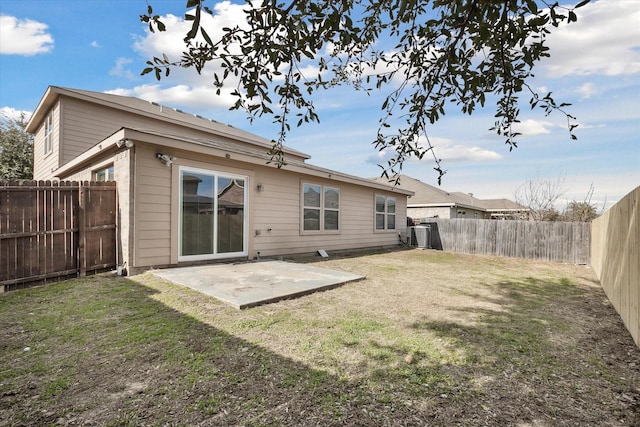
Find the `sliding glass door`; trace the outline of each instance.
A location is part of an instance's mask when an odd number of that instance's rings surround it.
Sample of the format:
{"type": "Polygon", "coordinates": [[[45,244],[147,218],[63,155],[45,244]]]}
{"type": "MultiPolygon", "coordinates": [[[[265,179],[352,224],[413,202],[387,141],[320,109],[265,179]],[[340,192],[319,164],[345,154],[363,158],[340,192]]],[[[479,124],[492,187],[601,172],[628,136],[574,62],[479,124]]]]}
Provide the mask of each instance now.
{"type": "Polygon", "coordinates": [[[179,260],[183,261],[221,258],[247,255],[247,208],[247,177],[199,169],[180,167],[180,237],[179,260]]]}

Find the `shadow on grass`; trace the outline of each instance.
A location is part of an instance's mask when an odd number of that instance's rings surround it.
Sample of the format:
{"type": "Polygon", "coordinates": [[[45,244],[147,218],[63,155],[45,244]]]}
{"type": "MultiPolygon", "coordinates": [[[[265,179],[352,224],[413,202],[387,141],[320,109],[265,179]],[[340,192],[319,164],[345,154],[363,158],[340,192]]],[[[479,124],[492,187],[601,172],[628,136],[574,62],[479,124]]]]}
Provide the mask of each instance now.
{"type": "Polygon", "coordinates": [[[542,281],[532,278],[488,284],[493,291],[492,297],[472,296],[497,309],[449,308],[471,322],[425,320],[412,323],[411,328],[418,335],[430,336],[455,357],[437,357],[438,350],[416,346],[414,364],[395,363],[407,350],[367,339],[369,329],[387,327],[383,321],[364,325],[346,324],[355,331],[366,329],[353,343],[371,362],[365,378],[348,378],[315,369],[239,338],[161,303],[156,290],[126,278],[98,276],[9,293],[0,297],[0,421],[0,425],[272,425],[365,426],[438,425],[631,425],[638,422],[640,394],[631,385],[639,380],[640,358],[632,340],[620,336],[621,327],[599,291],[565,281],[542,281]]]}
{"type": "Polygon", "coordinates": [[[568,278],[555,281],[526,278],[521,280],[503,281],[489,285],[492,296],[467,295],[496,308],[448,307],[462,319],[474,319],[465,322],[428,320],[412,323],[411,328],[420,331],[429,331],[448,344],[449,350],[458,354],[459,362],[439,368],[448,382],[441,383],[443,391],[450,385],[450,394],[469,402],[469,409],[461,416],[472,422],[471,412],[495,425],[640,425],[640,354],[600,288],[574,285],[568,278]]]}
{"type": "Polygon", "coordinates": [[[428,424],[429,414],[415,410],[399,402],[391,402],[380,399],[360,383],[342,380],[323,371],[313,369],[203,323],[154,299],[155,291],[134,281],[116,277],[96,276],[9,293],[0,298],[0,417],[0,425],[233,425],[395,425],[397,420],[412,420],[418,424],[428,424]]]}

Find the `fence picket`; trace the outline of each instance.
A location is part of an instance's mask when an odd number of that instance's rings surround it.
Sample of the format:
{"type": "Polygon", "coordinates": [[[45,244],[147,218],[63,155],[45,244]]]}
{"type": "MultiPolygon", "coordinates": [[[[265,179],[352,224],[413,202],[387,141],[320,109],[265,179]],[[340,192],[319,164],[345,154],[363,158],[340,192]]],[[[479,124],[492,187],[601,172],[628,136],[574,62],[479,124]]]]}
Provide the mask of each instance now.
{"type": "Polygon", "coordinates": [[[42,181],[16,181],[2,180],[0,184],[0,291],[33,282],[77,274],[84,274],[115,267],[116,263],[116,191],[115,182],[106,183],[65,181],[60,182],[42,181]],[[81,230],[78,214],[80,191],[90,194],[95,193],[96,206],[90,206],[90,213],[81,230]],[[78,243],[81,238],[87,242],[83,256],[90,252],[92,261],[80,268],[78,243]],[[91,228],[96,222],[101,226],[91,228]],[[85,236],[89,231],[92,236],[85,236]]]}
{"type": "Polygon", "coordinates": [[[589,248],[590,240],[589,223],[534,222],[530,221],[502,221],[478,219],[438,219],[430,219],[428,222],[437,224],[432,229],[430,247],[456,252],[513,257],[585,264],[589,264],[589,248]]]}

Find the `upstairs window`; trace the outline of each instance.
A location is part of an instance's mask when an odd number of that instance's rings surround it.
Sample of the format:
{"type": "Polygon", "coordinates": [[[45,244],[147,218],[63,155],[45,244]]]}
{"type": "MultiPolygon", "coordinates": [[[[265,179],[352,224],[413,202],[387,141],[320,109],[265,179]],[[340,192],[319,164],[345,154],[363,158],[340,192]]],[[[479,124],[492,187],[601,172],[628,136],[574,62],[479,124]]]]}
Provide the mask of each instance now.
{"type": "Polygon", "coordinates": [[[99,182],[112,181],[114,180],[114,165],[112,164],[104,168],[94,171],[94,180],[99,182]]]}
{"type": "Polygon", "coordinates": [[[44,127],[44,156],[48,155],[52,150],[53,126],[53,120],[52,113],[50,113],[45,120],[44,127]]]}
{"type": "Polygon", "coordinates": [[[339,231],[340,191],[338,188],[312,184],[303,184],[303,231],[339,231]]]}
{"type": "Polygon", "coordinates": [[[396,201],[395,197],[376,195],[375,200],[375,226],[376,230],[396,230],[396,201]]]}

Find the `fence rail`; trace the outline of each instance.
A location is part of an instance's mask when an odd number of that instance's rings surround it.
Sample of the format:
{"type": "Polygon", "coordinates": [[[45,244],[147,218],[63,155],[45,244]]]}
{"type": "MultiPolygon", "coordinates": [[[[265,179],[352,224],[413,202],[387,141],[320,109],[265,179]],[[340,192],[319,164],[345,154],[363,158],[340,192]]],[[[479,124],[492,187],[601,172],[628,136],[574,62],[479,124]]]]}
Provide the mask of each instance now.
{"type": "Polygon", "coordinates": [[[14,181],[2,180],[0,184],[0,291],[17,287],[33,282],[80,274],[81,275],[115,267],[116,263],[116,191],[115,182],[90,182],[14,181]]]}
{"type": "Polygon", "coordinates": [[[434,219],[416,228],[425,227],[428,231],[425,243],[431,248],[457,252],[543,260],[581,264],[588,264],[590,255],[590,227],[588,223],[564,222],[507,221],[474,219],[434,219]]]}

